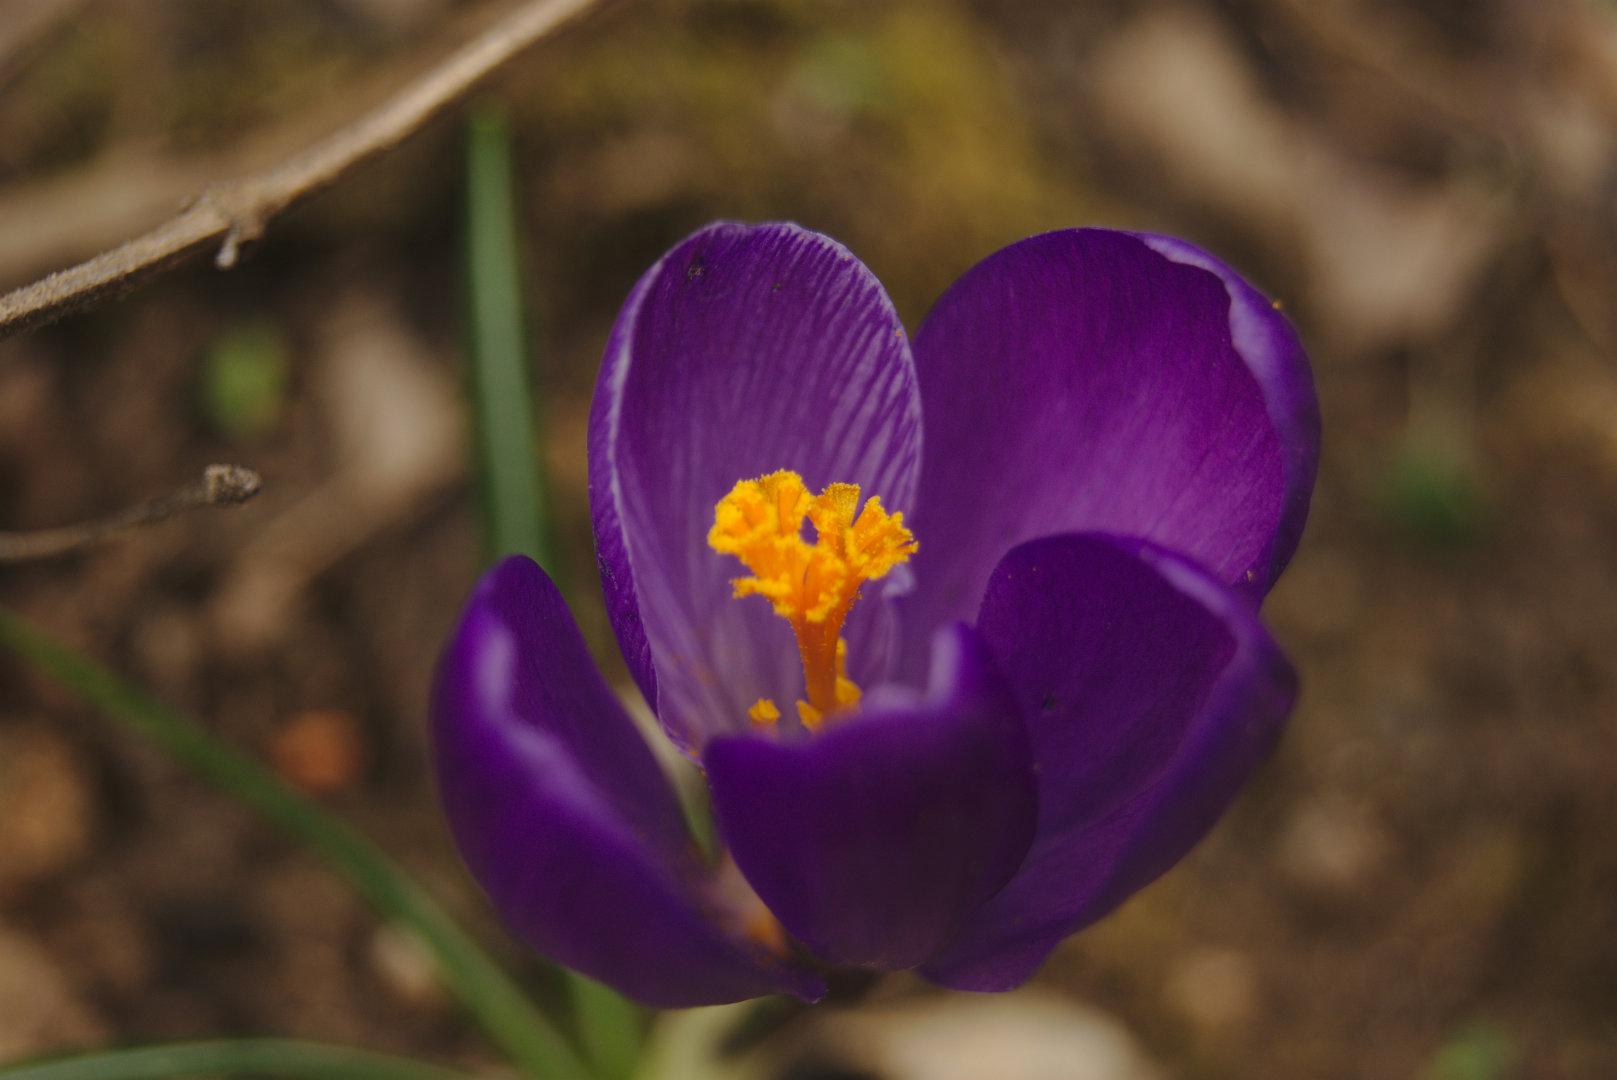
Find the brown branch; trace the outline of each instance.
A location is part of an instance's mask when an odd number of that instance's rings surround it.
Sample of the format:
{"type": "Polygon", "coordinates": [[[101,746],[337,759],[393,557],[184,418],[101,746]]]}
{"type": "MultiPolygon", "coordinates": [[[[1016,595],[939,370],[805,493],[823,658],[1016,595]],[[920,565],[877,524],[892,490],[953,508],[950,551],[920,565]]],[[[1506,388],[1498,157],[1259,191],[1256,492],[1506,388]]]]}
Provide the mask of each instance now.
{"type": "Polygon", "coordinates": [[[260,477],[251,469],[230,465],[211,465],[204,472],[202,478],[167,495],[135,506],[103,519],[76,525],[34,532],[16,533],[0,532],[0,564],[49,558],[85,549],[115,534],[132,528],[159,523],[182,513],[199,508],[240,505],[256,495],[261,485],[260,477]]]}
{"type": "Polygon", "coordinates": [[[176,217],[125,244],[0,297],[0,338],[46,323],[99,297],[126,289],[210,243],[221,243],[214,261],[222,270],[235,264],[243,244],[258,238],[270,220],[293,204],[326,187],[357,164],[397,144],[486,75],[599,0],[525,0],[485,31],[383,104],[312,147],[263,172],[209,188],[176,217]]]}

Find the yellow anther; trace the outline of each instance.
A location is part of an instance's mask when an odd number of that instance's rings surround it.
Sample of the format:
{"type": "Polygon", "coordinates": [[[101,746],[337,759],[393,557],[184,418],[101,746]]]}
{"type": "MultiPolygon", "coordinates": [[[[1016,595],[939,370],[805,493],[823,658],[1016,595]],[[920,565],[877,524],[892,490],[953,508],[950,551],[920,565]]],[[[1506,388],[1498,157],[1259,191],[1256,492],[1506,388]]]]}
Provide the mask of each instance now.
{"type": "Polygon", "coordinates": [[[834,688],[836,707],[841,709],[856,705],[862,696],[862,691],[846,674],[847,643],[845,639],[838,638],[835,657],[836,667],[836,677],[834,688]]]}
{"type": "MultiPolygon", "coordinates": [[[[708,543],[717,553],[735,555],[752,574],[733,581],[735,597],[763,596],[794,629],[805,675],[806,700],[798,703],[799,719],[812,730],[829,714],[858,702],[861,690],[846,676],[846,644],[840,635],[845,620],[864,583],[880,578],[913,555],[918,545],[899,512],[889,513],[875,496],[859,508],[860,487],[844,483],[831,484],[818,495],[811,495],[798,473],[781,470],[753,480],[742,480],[717,505],[708,543]],[[805,519],[817,534],[812,542],[802,536],[805,519]]],[[[755,723],[773,724],[781,715],[773,702],[763,698],[748,711],[755,723]]]]}
{"type": "Polygon", "coordinates": [[[823,722],[824,717],[822,712],[805,701],[800,700],[795,703],[800,721],[804,727],[811,732],[817,731],[823,722]]]}

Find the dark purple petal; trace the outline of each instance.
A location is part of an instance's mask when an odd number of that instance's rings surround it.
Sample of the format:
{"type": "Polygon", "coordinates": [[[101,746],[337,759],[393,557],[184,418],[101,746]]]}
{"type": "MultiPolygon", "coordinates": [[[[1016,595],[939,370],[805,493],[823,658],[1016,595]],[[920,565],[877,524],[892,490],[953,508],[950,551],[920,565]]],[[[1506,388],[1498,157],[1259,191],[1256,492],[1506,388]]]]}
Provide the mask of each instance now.
{"type": "Polygon", "coordinates": [[[872,704],[847,718],[834,718],[814,737],[785,742],[760,736],[722,736],[709,742],[705,758],[719,830],[743,874],[786,929],[822,960],[839,965],[887,969],[911,968],[929,957],[1020,865],[1033,831],[1035,806],[1025,731],[1008,688],[973,631],[961,623],[939,633],[931,693],[924,702],[872,704]]]}
{"type": "Polygon", "coordinates": [[[539,952],[650,1004],[667,1007],[727,1002],[780,991],[813,999],[823,991],[815,977],[785,967],[723,930],[714,915],[721,900],[710,889],[671,787],[630,719],[600,677],[556,588],[532,561],[516,556],[502,562],[481,581],[441,659],[432,703],[433,739],[440,793],[453,835],[467,865],[508,924],[539,952]]]}
{"type": "MultiPolygon", "coordinates": [[[[858,483],[892,509],[908,510],[913,503],[920,450],[919,398],[908,341],[888,298],[875,278],[844,247],[793,225],[747,226],[723,222],[694,234],[654,265],[635,287],[618,318],[599,375],[590,424],[590,488],[599,559],[611,617],[631,670],[673,738],[691,750],[713,733],[746,728],[746,710],[759,696],[790,703],[803,693],[791,630],[762,599],[734,600],[729,581],[745,573],[737,562],[710,551],[705,541],[716,504],[736,482],[783,468],[794,470],[815,490],[835,481],[858,483]]],[[[848,628],[852,676],[861,681],[879,682],[886,653],[879,599],[871,597],[848,628]]]]}
{"type": "Polygon", "coordinates": [[[918,584],[904,617],[908,670],[916,668],[914,632],[974,612],[991,569],[1010,546],[1038,536],[1092,530],[1142,536],[1206,564],[1222,580],[1256,596],[1264,595],[1296,546],[1313,484],[1318,448],[1318,416],[1310,371],[1296,337],[1282,315],[1222,264],[1182,241],[1101,230],[1070,230],[1037,236],[1005,248],[971,269],[941,298],[915,338],[926,426],[921,492],[913,522],[921,548],[913,564],[918,584]]]}
{"type": "Polygon", "coordinates": [[[1096,920],[1172,866],[1207,832],[1273,745],[1295,698],[1296,678],[1244,598],[1189,560],[1138,540],[1087,534],[1044,538],[1018,546],[996,568],[984,598],[978,628],[1014,688],[1027,721],[1039,786],[1038,832],[1023,868],[923,970],[928,977],[947,986],[979,990],[1005,990],[1024,982],[1061,939],[1096,920]]]}

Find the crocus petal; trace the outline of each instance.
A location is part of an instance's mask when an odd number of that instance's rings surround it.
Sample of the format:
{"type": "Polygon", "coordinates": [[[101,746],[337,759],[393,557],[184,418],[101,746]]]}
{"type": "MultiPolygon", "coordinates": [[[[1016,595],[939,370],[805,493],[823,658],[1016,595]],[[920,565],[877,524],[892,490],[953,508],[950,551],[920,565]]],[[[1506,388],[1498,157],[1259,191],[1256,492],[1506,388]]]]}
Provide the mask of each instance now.
{"type": "Polygon", "coordinates": [[[918,583],[904,625],[923,629],[974,612],[994,564],[1011,546],[1039,536],[1090,530],[1142,536],[1206,564],[1224,581],[1261,598],[1296,547],[1313,484],[1318,453],[1318,415],[1310,371],[1294,333],[1278,310],[1225,266],[1183,241],[1086,228],[1045,234],[1008,246],[968,271],[944,294],[917,334],[915,345],[927,429],[915,530],[922,547],[913,564],[918,583]]]}
{"type": "MultiPolygon", "coordinates": [[[[590,420],[590,492],[600,566],[612,621],[635,678],[675,741],[692,750],[714,732],[745,729],[747,708],[761,696],[787,704],[803,693],[792,633],[761,598],[734,600],[729,582],[745,572],[705,544],[716,504],[736,482],[783,468],[798,472],[815,491],[832,481],[857,483],[891,509],[908,510],[913,503],[920,451],[919,397],[907,338],[880,283],[842,245],[795,226],[721,223],[696,233],[658,261],[636,285],[618,318],[605,354],[590,420]]],[[[871,599],[848,630],[853,677],[878,682],[885,655],[878,602],[871,599]]]]}
{"type": "MultiPolygon", "coordinates": [[[[1311,369],[1297,335],[1275,301],[1271,301],[1238,274],[1232,267],[1200,248],[1179,238],[1145,233],[1134,234],[1151,249],[1177,263],[1198,267],[1217,275],[1229,292],[1231,342],[1261,387],[1270,421],[1276,429],[1284,459],[1285,484],[1277,521],[1265,557],[1231,583],[1261,596],[1272,586],[1295,552],[1304,529],[1319,463],[1321,419],[1311,369]]],[[[1175,543],[1165,544],[1178,550],[1188,550],[1175,543]]]]}
{"type": "Polygon", "coordinates": [[[713,914],[719,898],[706,892],[701,865],[671,787],[628,716],[600,677],[556,588],[533,562],[518,556],[501,562],[479,585],[441,659],[433,699],[433,740],[440,792],[452,833],[468,866],[506,922],[536,950],[650,1004],[667,1007],[727,1002],[779,991],[815,999],[823,990],[815,977],[788,968],[720,927],[713,914]]]}
{"type": "Polygon", "coordinates": [[[1016,547],[993,572],[977,626],[1018,696],[1028,727],[1039,783],[1038,833],[1023,868],[924,969],[930,979],[957,988],[1002,991],[1024,982],[1059,941],[1103,915],[1172,866],[1205,834],[1273,745],[1295,697],[1295,677],[1244,598],[1184,558],[1138,540],[1090,534],[1045,538],[1016,547]]]}
{"type": "Polygon", "coordinates": [[[710,741],[705,758],[719,830],[743,874],[785,928],[822,960],[833,964],[891,970],[911,967],[927,959],[1020,865],[1033,832],[1035,805],[1026,736],[1009,689],[972,630],[960,623],[939,633],[931,692],[925,701],[871,705],[853,716],[834,718],[814,737],[787,742],[758,736],[723,736],[710,741]]]}

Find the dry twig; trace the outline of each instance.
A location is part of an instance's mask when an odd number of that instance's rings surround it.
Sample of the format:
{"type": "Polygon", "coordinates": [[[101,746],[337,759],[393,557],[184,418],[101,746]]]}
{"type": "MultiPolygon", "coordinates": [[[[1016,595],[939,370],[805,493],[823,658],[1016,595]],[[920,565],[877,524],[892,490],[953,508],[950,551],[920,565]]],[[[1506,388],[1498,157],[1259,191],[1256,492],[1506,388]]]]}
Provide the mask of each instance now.
{"type": "Polygon", "coordinates": [[[28,561],[64,555],[90,547],[115,534],[136,527],[155,524],[193,509],[240,505],[255,496],[262,485],[259,475],[251,469],[230,465],[210,465],[200,479],[160,498],[139,504],[104,519],[60,528],[22,533],[0,532],[0,563],[28,561]]]}
{"type": "Polygon", "coordinates": [[[333,182],[355,165],[397,144],[481,79],[527,47],[595,4],[599,0],[525,0],[487,30],[382,105],[303,152],[266,171],[207,189],[176,217],[125,244],[0,297],[0,338],[37,326],[110,293],[120,291],[211,243],[221,243],[214,262],[222,269],[234,265],[244,244],[257,239],[274,216],[333,182]]]}

